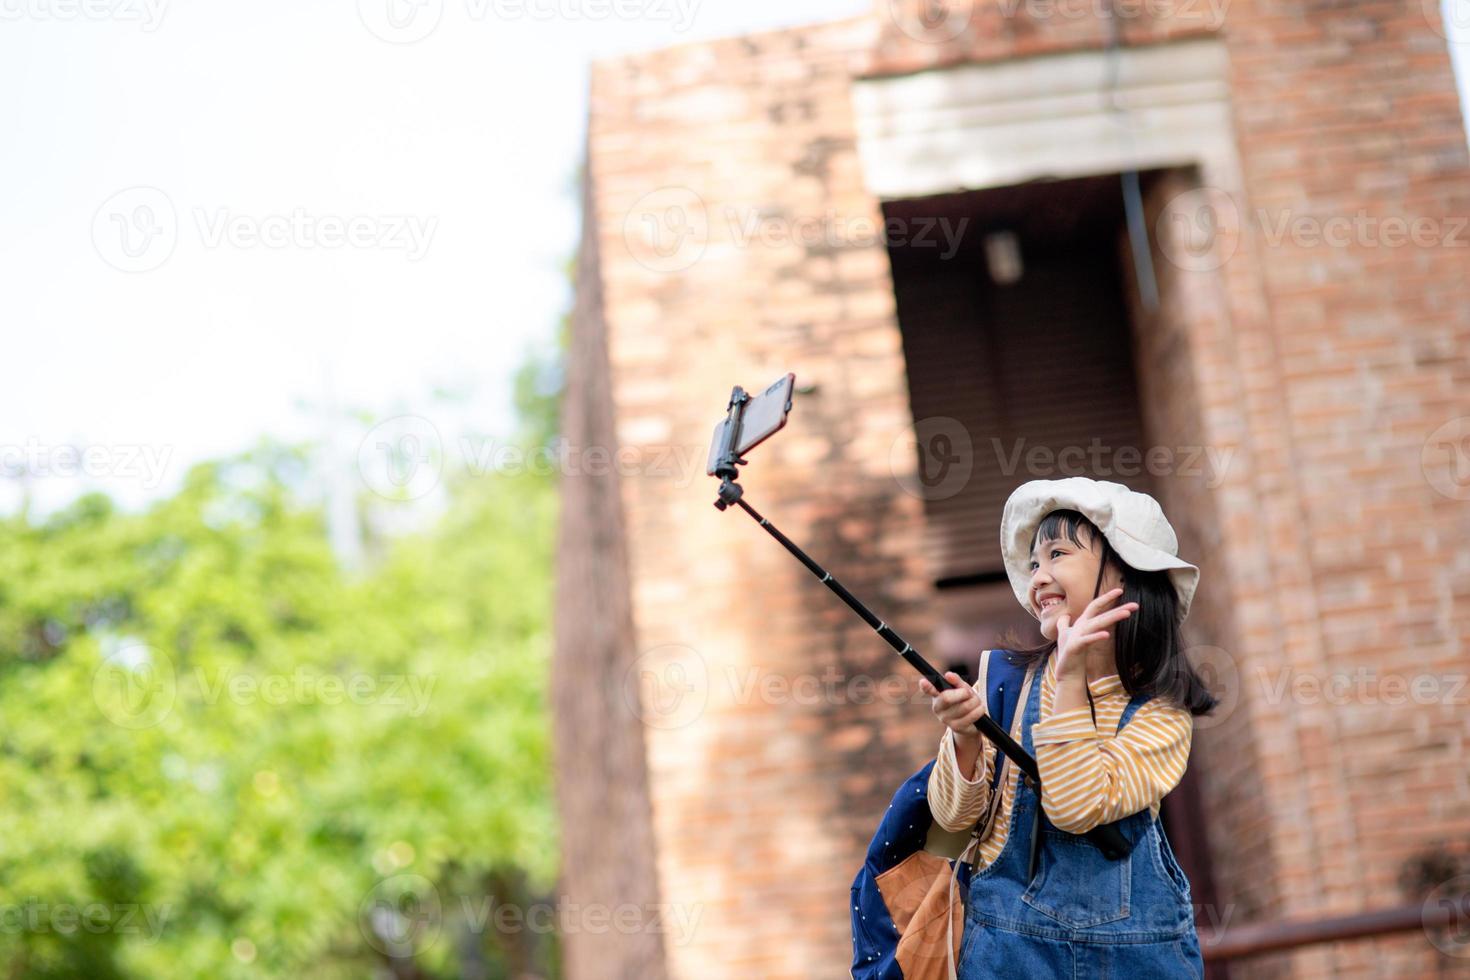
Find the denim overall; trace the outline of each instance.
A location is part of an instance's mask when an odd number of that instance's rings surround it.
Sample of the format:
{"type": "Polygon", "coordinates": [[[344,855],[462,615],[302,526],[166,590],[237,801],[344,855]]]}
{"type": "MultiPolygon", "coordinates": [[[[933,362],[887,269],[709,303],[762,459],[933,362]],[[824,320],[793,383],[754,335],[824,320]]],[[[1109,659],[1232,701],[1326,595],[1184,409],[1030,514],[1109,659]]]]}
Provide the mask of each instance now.
{"type": "MultiPolygon", "coordinates": [[[[1036,877],[1028,883],[1027,871],[1032,823],[1041,799],[1029,779],[1022,778],[1016,792],[1005,846],[992,864],[972,875],[957,971],[958,980],[989,980],[993,978],[1126,978],[1130,980],[1161,978],[1203,978],[1203,964],[1195,928],[1190,888],[1160,827],[1148,808],[1119,821],[1119,829],[1135,843],[1129,857],[1112,862],[1084,837],[1060,831],[1041,812],[1042,845],[1036,877]]],[[[1039,720],[1043,664],[1038,670],[1023,711],[1022,744],[1033,756],[1032,727],[1039,720]]],[[[1120,731],[1141,703],[1133,700],[1118,723],[1120,731]]],[[[1012,779],[1023,776],[1013,768],[1012,779]]]]}

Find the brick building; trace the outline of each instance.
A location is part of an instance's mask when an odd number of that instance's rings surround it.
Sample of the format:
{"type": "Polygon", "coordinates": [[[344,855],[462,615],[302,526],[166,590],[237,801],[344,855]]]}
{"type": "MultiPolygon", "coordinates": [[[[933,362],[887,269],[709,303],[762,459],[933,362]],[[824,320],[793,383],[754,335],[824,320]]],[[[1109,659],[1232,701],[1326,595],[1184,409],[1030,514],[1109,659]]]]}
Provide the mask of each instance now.
{"type": "MultiPolygon", "coordinates": [[[[943,6],[880,2],[869,17],[699,43],[596,63],[593,72],[581,247],[563,432],[584,463],[565,478],[556,627],[556,746],[568,901],[658,908],[624,927],[581,928],[564,936],[568,978],[843,978],[848,964],[847,886],[890,792],[935,751],[941,728],[890,650],[744,514],[716,511],[704,452],[733,384],[755,389],[791,369],[802,386],[787,430],[752,454],[741,481],[751,502],[936,662],[966,666],[1009,625],[1029,626],[1001,572],[997,518],[1007,492],[1023,480],[1086,472],[1158,495],[1203,578],[1186,630],[1192,653],[1225,702],[1198,726],[1188,780],[1165,803],[1165,821],[1202,903],[1200,928],[1317,919],[1421,902],[1470,846],[1467,660],[1470,624],[1470,230],[1470,159],[1436,3],[1156,0],[1147,3],[1014,0],[943,6]]],[[[1232,977],[1448,976],[1470,964],[1420,930],[1232,961],[1232,977]]]]}

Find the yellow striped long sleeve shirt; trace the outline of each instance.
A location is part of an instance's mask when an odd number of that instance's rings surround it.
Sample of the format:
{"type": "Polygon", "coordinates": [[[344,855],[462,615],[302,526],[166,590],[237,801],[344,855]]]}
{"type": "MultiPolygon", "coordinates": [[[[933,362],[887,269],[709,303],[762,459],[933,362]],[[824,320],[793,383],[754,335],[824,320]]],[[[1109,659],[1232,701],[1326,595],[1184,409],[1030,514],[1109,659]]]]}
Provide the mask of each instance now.
{"type": "MultiPolygon", "coordinates": [[[[1121,733],[1116,726],[1131,697],[1116,674],[1089,681],[1093,704],[1053,715],[1056,657],[1051,656],[1043,677],[1039,720],[1032,730],[1033,746],[1042,783],[1044,813],[1058,829],[1079,834],[1149,808],[1156,818],[1162,800],[1180,781],[1187,765],[1194,720],[1188,710],[1157,697],[1140,706],[1121,733]]],[[[968,830],[991,806],[990,778],[999,756],[992,743],[983,738],[974,779],[966,779],[958,769],[953,731],[946,726],[928,785],[928,802],[936,822],[947,831],[968,830]]],[[[976,871],[998,858],[1007,837],[1016,788],[1016,767],[1010,766],[1001,785],[1001,799],[973,859],[976,871]]],[[[1025,704],[1017,704],[1010,733],[1019,743],[1025,704]]]]}

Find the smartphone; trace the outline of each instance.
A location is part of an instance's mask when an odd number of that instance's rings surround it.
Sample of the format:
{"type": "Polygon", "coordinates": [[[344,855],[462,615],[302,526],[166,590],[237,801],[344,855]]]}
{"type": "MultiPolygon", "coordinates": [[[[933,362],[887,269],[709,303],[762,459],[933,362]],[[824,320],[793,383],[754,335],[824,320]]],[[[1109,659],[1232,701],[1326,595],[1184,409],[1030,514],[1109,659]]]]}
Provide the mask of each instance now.
{"type": "MultiPolygon", "coordinates": [[[[788,372],[747,403],[741,416],[740,436],[735,451],[738,458],[785,426],[791,408],[795,374],[788,372]]],[[[715,476],[726,426],[731,423],[727,417],[715,426],[707,464],[707,475],[715,476]]]]}

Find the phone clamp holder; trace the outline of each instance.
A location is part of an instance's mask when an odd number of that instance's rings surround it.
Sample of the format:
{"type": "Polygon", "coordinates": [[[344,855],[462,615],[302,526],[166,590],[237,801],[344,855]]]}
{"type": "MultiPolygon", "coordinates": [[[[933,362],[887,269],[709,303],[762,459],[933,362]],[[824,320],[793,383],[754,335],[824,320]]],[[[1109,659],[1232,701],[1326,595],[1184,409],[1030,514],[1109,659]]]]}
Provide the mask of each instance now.
{"type": "Polygon", "coordinates": [[[721,483],[714,506],[721,511],[741,500],[744,489],[738,485],[738,466],[747,464],[734,449],[738,446],[744,407],[751,401],[750,395],[737,384],[733,389],[727,409],[727,416],[720,438],[715,474],[721,477],[721,483]]]}

